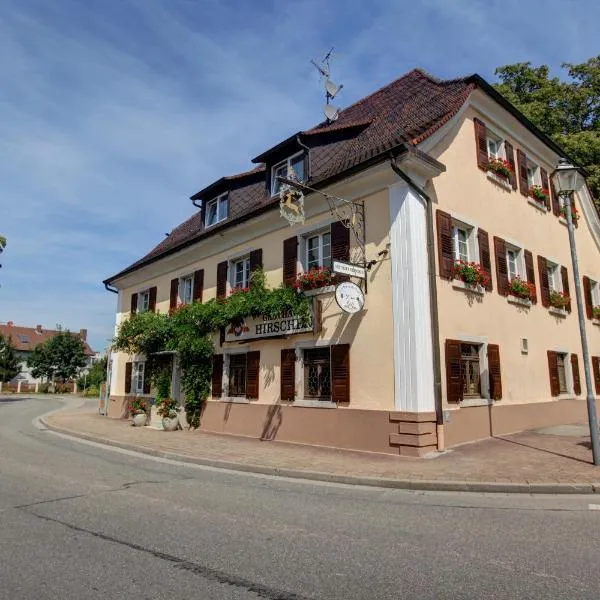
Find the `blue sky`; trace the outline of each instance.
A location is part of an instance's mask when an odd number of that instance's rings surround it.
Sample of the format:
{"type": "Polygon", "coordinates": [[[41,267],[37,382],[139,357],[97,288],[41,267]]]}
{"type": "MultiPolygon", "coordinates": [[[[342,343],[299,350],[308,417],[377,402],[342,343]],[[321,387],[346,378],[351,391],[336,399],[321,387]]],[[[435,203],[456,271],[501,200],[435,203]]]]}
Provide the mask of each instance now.
{"type": "Polygon", "coordinates": [[[9,241],[0,261],[0,321],[53,327],[58,323],[75,331],[87,326],[93,347],[103,349],[113,333],[116,296],[105,291],[100,281],[138,259],[195,210],[188,197],[221,176],[247,169],[251,158],[292,133],[320,122],[322,99],[318,77],[308,60],[336,47],[332,69],[336,81],[345,83],[337,104],[346,106],[417,65],[444,79],[476,72],[491,81],[496,66],[527,60],[557,68],[563,62],[581,62],[600,52],[597,42],[600,4],[591,0],[448,0],[292,1],[219,2],[208,0],[4,0],[0,1],[0,231],[9,241]]]}

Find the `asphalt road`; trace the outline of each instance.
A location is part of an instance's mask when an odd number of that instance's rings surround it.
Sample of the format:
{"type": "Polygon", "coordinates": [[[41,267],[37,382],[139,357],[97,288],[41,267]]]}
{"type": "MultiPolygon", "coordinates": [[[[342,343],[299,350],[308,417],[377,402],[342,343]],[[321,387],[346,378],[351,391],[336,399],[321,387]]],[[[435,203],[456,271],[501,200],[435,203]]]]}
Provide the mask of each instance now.
{"type": "Polygon", "coordinates": [[[0,400],[0,596],[2,600],[170,599],[284,599],[478,599],[483,598],[600,599],[600,509],[600,498],[579,496],[524,496],[429,493],[376,489],[288,480],[227,472],[163,460],[77,441],[34,427],[32,419],[60,404],[54,400],[22,400],[10,402],[0,400]]]}

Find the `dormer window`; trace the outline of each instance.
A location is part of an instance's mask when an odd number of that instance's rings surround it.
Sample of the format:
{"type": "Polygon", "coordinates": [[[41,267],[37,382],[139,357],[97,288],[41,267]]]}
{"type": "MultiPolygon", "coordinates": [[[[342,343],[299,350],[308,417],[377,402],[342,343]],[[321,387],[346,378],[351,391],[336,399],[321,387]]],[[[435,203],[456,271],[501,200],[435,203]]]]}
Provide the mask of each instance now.
{"type": "Polygon", "coordinates": [[[304,153],[300,152],[284,160],[272,167],[271,176],[271,190],[272,196],[278,195],[280,191],[281,185],[277,178],[279,176],[287,178],[289,170],[293,170],[296,179],[301,182],[305,180],[304,165],[304,153]]]}
{"type": "Polygon", "coordinates": [[[225,193],[207,202],[205,214],[205,227],[210,227],[224,220],[228,217],[228,193],[225,193]]]}

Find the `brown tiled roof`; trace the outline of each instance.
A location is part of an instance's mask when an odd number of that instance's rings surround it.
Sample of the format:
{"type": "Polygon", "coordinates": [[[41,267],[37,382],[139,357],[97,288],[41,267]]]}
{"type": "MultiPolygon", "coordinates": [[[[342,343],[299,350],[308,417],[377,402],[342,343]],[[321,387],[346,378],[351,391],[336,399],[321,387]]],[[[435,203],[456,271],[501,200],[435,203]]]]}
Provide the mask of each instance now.
{"type": "MultiPolygon", "coordinates": [[[[59,330],[52,330],[41,328],[19,326],[8,323],[6,324],[0,324],[0,334],[6,339],[10,338],[13,346],[19,351],[32,351],[36,346],[45,342],[58,334],[59,330]]],[[[95,354],[86,341],[84,341],[84,351],[86,355],[91,356],[95,354]]],[[[71,334],[80,337],[80,334],[74,332],[71,334]]]]}
{"type": "MultiPolygon", "coordinates": [[[[399,147],[415,145],[424,140],[457,113],[475,87],[470,78],[441,81],[419,69],[415,69],[340,112],[338,119],[330,124],[323,122],[311,129],[293,135],[252,160],[269,164],[269,157],[282,152],[282,147],[295,143],[298,135],[310,149],[310,183],[321,183],[399,147]]],[[[270,198],[265,182],[270,172],[261,164],[256,169],[234,176],[221,178],[191,198],[200,198],[229,182],[229,196],[230,216],[224,223],[209,230],[203,230],[201,210],[175,229],[145,256],[120,273],[105,281],[107,283],[166,254],[230,226],[241,219],[277,203],[270,198]],[[257,182],[255,175],[264,171],[266,175],[257,182]],[[243,184],[246,177],[249,184],[243,184]]]]}

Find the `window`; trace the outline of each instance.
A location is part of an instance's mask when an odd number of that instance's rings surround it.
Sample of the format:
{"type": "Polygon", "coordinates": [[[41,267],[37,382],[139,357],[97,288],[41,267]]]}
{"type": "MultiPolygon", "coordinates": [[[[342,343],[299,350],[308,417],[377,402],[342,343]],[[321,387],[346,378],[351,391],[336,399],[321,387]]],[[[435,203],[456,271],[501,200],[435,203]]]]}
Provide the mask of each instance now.
{"type": "Polygon", "coordinates": [[[540,181],[539,166],[534,163],[530,160],[527,160],[527,179],[529,186],[539,185],[540,181]]]}
{"type": "Polygon", "coordinates": [[[470,258],[469,245],[469,232],[467,229],[460,227],[454,227],[454,246],[455,260],[460,261],[469,262],[470,258]]]}
{"type": "Polygon", "coordinates": [[[231,272],[232,274],[230,282],[232,289],[243,288],[249,287],[249,283],[250,261],[249,257],[245,257],[231,262],[231,272]]]}
{"type": "Polygon", "coordinates": [[[561,279],[558,265],[548,262],[547,264],[548,282],[550,291],[562,291],[562,283],[561,279]]]}
{"type": "Polygon", "coordinates": [[[567,383],[566,370],[565,366],[567,361],[567,355],[563,353],[557,353],[558,383],[559,381],[559,392],[562,394],[568,392],[567,383]]]}
{"type": "Polygon", "coordinates": [[[193,297],[193,276],[187,276],[180,279],[179,284],[179,297],[182,304],[191,304],[193,297]]]}
{"type": "Polygon", "coordinates": [[[492,133],[488,132],[487,143],[488,157],[496,159],[503,158],[503,142],[499,137],[492,133]]]}
{"type": "Polygon", "coordinates": [[[304,399],[323,400],[327,401],[331,400],[331,370],[330,347],[324,348],[304,349],[304,399]]]}
{"type": "Polygon", "coordinates": [[[521,248],[507,244],[507,268],[509,281],[519,276],[522,279],[526,279],[525,271],[524,258],[523,252],[521,248]]]}
{"type": "Polygon", "coordinates": [[[600,287],[597,281],[590,280],[590,287],[592,303],[592,307],[596,307],[600,306],[600,287]]]}
{"type": "Polygon", "coordinates": [[[481,397],[480,364],[479,345],[462,343],[461,346],[461,373],[463,384],[463,397],[481,397]]]}
{"type": "Polygon", "coordinates": [[[146,312],[149,310],[150,300],[150,292],[151,291],[148,290],[138,293],[138,312],[146,312]]]}
{"type": "Polygon", "coordinates": [[[271,177],[271,192],[273,196],[278,195],[280,191],[281,185],[277,178],[279,176],[289,178],[295,178],[299,181],[304,181],[305,176],[304,169],[304,153],[299,153],[279,163],[272,168],[271,177]]]}
{"type": "Polygon", "coordinates": [[[212,226],[226,219],[228,215],[228,194],[225,193],[212,200],[209,201],[206,206],[205,219],[205,226],[208,227],[212,226]]]}
{"type": "Polygon", "coordinates": [[[306,259],[305,257],[306,270],[321,267],[331,267],[331,235],[330,231],[324,231],[324,232],[313,234],[306,238],[306,259]]]}
{"type": "Polygon", "coordinates": [[[246,354],[231,354],[229,357],[229,396],[236,397],[244,397],[246,394],[246,382],[247,362],[247,358],[246,354]]]}
{"type": "Polygon", "coordinates": [[[144,382],[145,362],[133,362],[133,386],[132,392],[135,394],[144,394],[144,382]]]}

